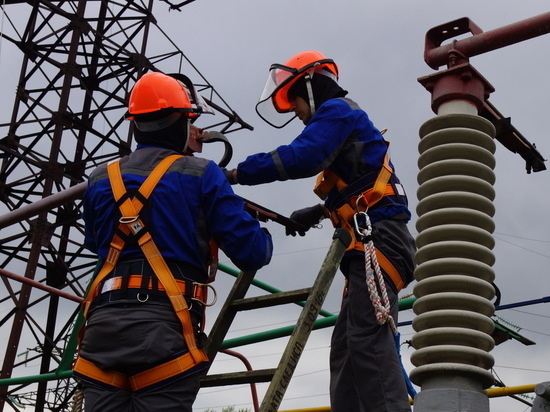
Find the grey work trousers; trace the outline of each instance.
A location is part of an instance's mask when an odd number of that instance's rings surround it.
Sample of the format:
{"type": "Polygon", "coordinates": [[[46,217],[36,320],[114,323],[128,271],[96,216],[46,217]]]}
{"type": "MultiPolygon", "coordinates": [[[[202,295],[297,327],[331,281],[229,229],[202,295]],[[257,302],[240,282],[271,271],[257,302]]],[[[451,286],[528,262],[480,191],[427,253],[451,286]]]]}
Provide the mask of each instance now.
{"type": "Polygon", "coordinates": [[[90,384],[84,384],[85,397],[84,402],[86,412],[142,412],[165,411],[192,412],[192,406],[200,386],[199,379],[199,374],[195,374],[161,387],[155,390],[137,394],[122,390],[109,391],[90,384]]]}
{"type": "MultiPolygon", "coordinates": [[[[81,348],[80,355],[105,370],[111,369],[130,375],[160,364],[172,358],[176,354],[186,350],[181,324],[171,307],[150,303],[143,304],[109,305],[96,309],[90,313],[81,348]]],[[[87,382],[83,383],[85,396],[84,401],[85,412],[135,412],[168,411],[191,412],[193,403],[199,390],[200,373],[196,373],[181,379],[172,381],[161,387],[137,393],[116,389],[110,390],[87,382]]]]}
{"type": "MultiPolygon", "coordinates": [[[[348,282],[347,294],[343,298],[341,310],[331,338],[330,369],[331,380],[330,384],[331,412],[410,412],[406,385],[392,332],[389,324],[377,325],[374,310],[367,287],[364,256],[358,255],[352,257],[346,257],[345,272],[348,282]]],[[[396,323],[398,314],[398,296],[387,280],[386,287],[391,307],[391,314],[396,323]]]]}

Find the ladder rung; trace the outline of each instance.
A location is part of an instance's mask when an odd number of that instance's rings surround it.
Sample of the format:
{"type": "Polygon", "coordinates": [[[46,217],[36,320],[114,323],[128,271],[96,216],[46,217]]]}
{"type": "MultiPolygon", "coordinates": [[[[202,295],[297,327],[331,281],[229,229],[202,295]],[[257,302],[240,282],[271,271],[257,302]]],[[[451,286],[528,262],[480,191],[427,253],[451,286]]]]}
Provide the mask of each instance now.
{"type": "Polygon", "coordinates": [[[294,303],[306,300],[311,292],[313,288],[304,288],[295,290],[276,293],[273,294],[234,300],[230,306],[235,310],[248,310],[269,307],[283,304],[294,303]]]}
{"type": "Polygon", "coordinates": [[[201,387],[208,387],[229,385],[253,383],[264,382],[270,382],[277,369],[273,368],[274,369],[268,369],[239,372],[210,375],[205,376],[201,378],[201,387]]]}

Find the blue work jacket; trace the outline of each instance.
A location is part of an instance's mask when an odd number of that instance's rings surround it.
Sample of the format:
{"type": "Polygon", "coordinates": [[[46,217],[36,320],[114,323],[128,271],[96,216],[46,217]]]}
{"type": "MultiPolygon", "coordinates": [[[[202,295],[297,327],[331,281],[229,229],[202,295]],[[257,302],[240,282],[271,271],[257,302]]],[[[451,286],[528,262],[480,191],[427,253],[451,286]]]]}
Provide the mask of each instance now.
{"type": "MultiPolygon", "coordinates": [[[[262,230],[257,220],[244,210],[244,201],[235,194],[220,168],[212,161],[191,156],[186,156],[176,160],[159,182],[141,213],[141,217],[163,257],[167,260],[183,263],[203,272],[210,255],[209,240],[213,239],[230,260],[241,270],[256,270],[269,263],[272,255],[272,238],[262,230]]],[[[102,259],[106,258],[120,214],[114,200],[105,164],[94,170],[90,177],[84,199],[83,214],[85,225],[85,246],[102,259]]],[[[147,176],[162,159],[176,152],[166,148],[138,146],[137,150],[120,160],[123,180],[128,191],[139,188],[147,176]]],[[[120,259],[144,258],[139,245],[128,242],[120,259]]]]}
{"type": "MultiPolygon", "coordinates": [[[[289,144],[280,146],[268,153],[260,153],[250,156],[237,166],[237,178],[239,183],[245,185],[254,185],[276,181],[311,177],[327,169],[336,174],[348,185],[370,173],[374,179],[382,166],[387,149],[387,145],[381,133],[373,124],[366,113],[353,100],[346,98],[334,98],[326,101],[320,106],[300,135],[289,144]]],[[[410,214],[405,196],[397,196],[390,202],[385,202],[383,207],[378,207],[368,211],[372,222],[404,213],[410,220],[410,214]]],[[[400,183],[394,173],[391,182],[400,183]]],[[[325,203],[331,202],[330,196],[325,203]]]]}

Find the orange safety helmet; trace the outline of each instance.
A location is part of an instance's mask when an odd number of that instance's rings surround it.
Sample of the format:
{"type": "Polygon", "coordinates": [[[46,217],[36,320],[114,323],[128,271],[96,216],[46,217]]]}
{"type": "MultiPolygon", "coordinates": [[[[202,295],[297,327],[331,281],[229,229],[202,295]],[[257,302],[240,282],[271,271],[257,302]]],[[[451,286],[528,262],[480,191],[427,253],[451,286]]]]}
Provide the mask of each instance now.
{"type": "Polygon", "coordinates": [[[194,121],[203,112],[212,113],[202,98],[196,93],[193,85],[189,78],[181,74],[166,74],[158,72],[147,72],[135,84],[130,94],[128,105],[128,110],[125,117],[130,120],[134,120],[140,129],[144,127],[147,131],[154,131],[168,126],[176,121],[182,114],[194,121]]]}
{"type": "Polygon", "coordinates": [[[271,123],[261,111],[260,107],[267,107],[263,104],[271,99],[271,104],[277,113],[287,113],[291,111],[291,105],[288,99],[288,92],[292,86],[298,79],[318,73],[329,77],[336,81],[338,80],[338,68],[335,62],[331,59],[325,57],[321,52],[315,51],[306,51],[297,54],[288,59],[284,64],[273,64],[270,68],[270,72],[259,101],[256,106],[256,110],[260,117],[270,124],[275,127],[282,127],[290,121],[288,121],[281,126],[277,126],[271,123]]]}

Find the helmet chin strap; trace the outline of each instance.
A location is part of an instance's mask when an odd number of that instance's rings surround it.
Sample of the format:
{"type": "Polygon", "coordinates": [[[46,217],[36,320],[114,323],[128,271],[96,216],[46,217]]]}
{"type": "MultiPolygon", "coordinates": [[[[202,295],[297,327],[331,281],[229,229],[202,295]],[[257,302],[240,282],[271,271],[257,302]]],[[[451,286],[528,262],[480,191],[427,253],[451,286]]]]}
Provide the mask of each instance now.
{"type": "Polygon", "coordinates": [[[309,104],[311,112],[311,116],[313,116],[314,115],[316,110],[315,105],[312,87],[311,82],[311,80],[313,73],[310,75],[311,74],[307,74],[305,77],[307,91],[309,100],[309,104]]]}

